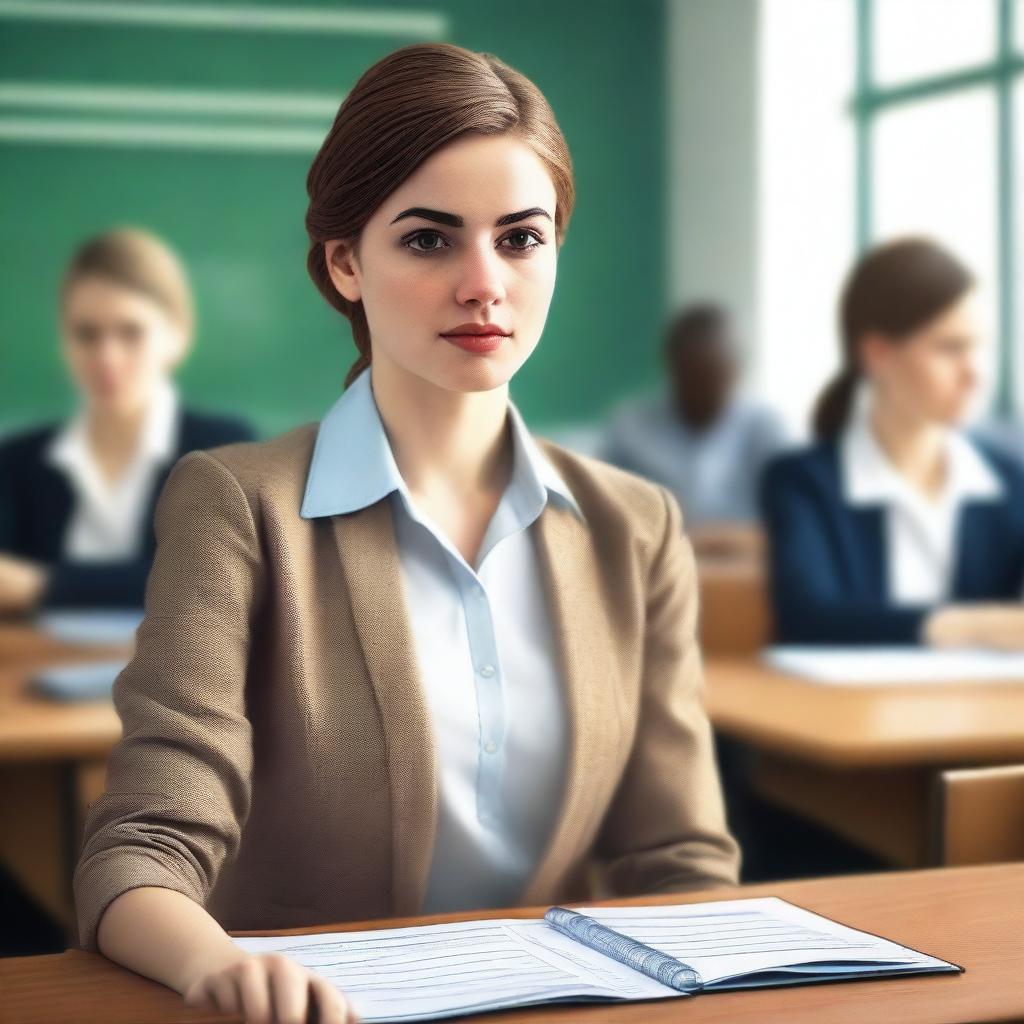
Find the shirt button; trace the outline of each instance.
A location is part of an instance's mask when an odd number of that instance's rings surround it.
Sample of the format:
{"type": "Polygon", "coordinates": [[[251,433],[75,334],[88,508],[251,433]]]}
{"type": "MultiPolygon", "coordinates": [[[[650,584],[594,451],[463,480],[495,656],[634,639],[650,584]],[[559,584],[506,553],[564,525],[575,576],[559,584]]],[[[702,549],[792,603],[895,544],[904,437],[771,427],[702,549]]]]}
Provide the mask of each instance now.
{"type": "Polygon", "coordinates": [[[483,666],[480,670],[480,675],[485,678],[489,678],[493,677],[495,673],[495,669],[492,665],[488,664],[483,666]]]}
{"type": "Polygon", "coordinates": [[[497,749],[497,745],[492,741],[488,741],[485,746],[485,751],[490,754],[494,754],[497,749]]]}

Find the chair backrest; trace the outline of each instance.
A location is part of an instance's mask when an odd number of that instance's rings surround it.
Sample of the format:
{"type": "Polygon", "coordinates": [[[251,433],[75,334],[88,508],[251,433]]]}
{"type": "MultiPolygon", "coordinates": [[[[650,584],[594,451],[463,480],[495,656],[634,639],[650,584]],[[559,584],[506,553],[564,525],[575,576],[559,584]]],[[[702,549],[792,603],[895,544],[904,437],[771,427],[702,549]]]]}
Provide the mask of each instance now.
{"type": "Polygon", "coordinates": [[[939,779],[938,856],[940,863],[950,866],[1024,860],[1024,765],[1014,765],[942,771],[939,779]]]}
{"type": "Polygon", "coordinates": [[[771,617],[764,568],[759,558],[747,557],[739,560],[699,559],[698,566],[700,585],[700,629],[702,650],[708,655],[732,656],[754,654],[770,641],[771,617]]]}

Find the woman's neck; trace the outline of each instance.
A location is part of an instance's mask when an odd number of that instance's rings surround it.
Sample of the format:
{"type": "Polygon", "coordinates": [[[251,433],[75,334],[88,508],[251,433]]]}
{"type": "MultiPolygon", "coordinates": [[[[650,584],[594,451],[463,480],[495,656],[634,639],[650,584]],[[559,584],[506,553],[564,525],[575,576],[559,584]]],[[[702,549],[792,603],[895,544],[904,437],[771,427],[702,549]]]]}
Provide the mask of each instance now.
{"type": "Polygon", "coordinates": [[[508,386],[484,392],[454,392],[427,384],[419,377],[380,361],[371,365],[371,378],[375,400],[399,470],[413,495],[445,494],[471,499],[482,494],[501,494],[512,472],[512,445],[508,425],[508,386]]]}
{"type": "Polygon", "coordinates": [[[137,450],[146,414],[145,405],[136,409],[126,410],[92,407],[86,411],[85,420],[87,442],[104,478],[111,484],[117,484],[137,450]]]}
{"type": "Polygon", "coordinates": [[[870,427],[877,441],[893,465],[907,480],[913,488],[931,500],[936,500],[943,490],[947,474],[945,432],[941,425],[908,417],[900,411],[881,401],[874,401],[870,417],[870,427]]]}

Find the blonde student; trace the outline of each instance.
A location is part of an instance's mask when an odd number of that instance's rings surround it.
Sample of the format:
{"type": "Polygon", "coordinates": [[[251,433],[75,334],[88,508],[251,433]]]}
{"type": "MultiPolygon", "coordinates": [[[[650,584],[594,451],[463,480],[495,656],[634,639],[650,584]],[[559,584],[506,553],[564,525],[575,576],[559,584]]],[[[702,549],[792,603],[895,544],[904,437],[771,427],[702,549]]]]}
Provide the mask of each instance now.
{"type": "Polygon", "coordinates": [[[193,300],[184,266],[165,240],[134,226],[106,230],[83,241],[71,256],[60,284],[58,308],[62,353],[78,406],[68,419],[20,430],[0,443],[0,613],[29,613],[41,607],[140,607],[155,545],[152,529],[153,507],[174,463],[186,452],[254,438],[253,430],[240,419],[198,411],[182,404],[173,375],[193,344],[193,300]]]}
{"type": "MultiPolygon", "coordinates": [[[[665,489],[533,437],[509,397],[509,383],[541,339],[574,196],[570,155],[552,112],[537,86],[491,55],[438,43],[400,48],[365,72],[345,100],[308,174],[309,271],[323,296],[350,321],[359,355],[325,418],[273,440],[189,455],[176,465],[157,510],[158,546],[135,656],[116,682],[115,698],[126,732],[110,759],[107,791],[91,810],[74,884],[83,945],[179,990],[191,1005],[211,1004],[256,1019],[300,1020],[314,999],[323,1020],[345,1020],[344,996],[284,959],[242,955],[224,929],[276,928],[583,897],[594,874],[612,894],[687,891],[736,881],[739,852],[724,823],[695,635],[697,578],[676,502],[665,489]]],[[[300,340],[289,339],[288,358],[302,358],[300,340]]]]}

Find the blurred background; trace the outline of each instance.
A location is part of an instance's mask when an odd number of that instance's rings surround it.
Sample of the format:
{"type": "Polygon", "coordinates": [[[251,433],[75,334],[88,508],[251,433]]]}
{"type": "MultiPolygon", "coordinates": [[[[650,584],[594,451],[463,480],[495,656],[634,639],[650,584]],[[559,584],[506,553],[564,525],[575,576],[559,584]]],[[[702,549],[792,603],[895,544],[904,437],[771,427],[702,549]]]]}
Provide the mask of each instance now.
{"type": "MultiPolygon", "coordinates": [[[[410,41],[443,40],[495,54],[536,82],[552,105],[576,163],[577,204],[559,262],[558,285],[542,342],[511,390],[533,432],[645,472],[643,403],[656,403],[676,370],[702,382],[698,395],[722,392],[690,425],[719,416],[732,386],[761,419],[704,455],[703,492],[739,494],[720,469],[729,458],[751,492],[739,512],[689,497],[669,439],[658,478],[676,484],[690,523],[726,524],[702,549],[703,640],[733,823],[768,839],[747,861],[747,878],[934,864],[929,803],[935,769],[964,758],[930,752],[930,760],[869,778],[820,776],[824,789],[811,795],[806,772],[743,744],[751,681],[735,667],[768,641],[771,622],[752,493],[758,461],[807,438],[814,399],[841,362],[836,311],[840,285],[860,252],[895,237],[924,233],[957,255],[978,277],[984,375],[972,415],[978,426],[1024,454],[1024,0],[475,0],[236,2],[0,0],[0,438],[70,418],[79,404],[61,353],[59,289],[70,259],[82,241],[121,224],[140,228],[167,242],[183,264],[195,304],[195,342],[175,376],[183,403],[265,438],[321,417],[336,399],[355,354],[347,323],[320,298],[306,273],[305,173],[347,90],[374,61],[410,41]],[[694,338],[728,357],[687,370],[682,361],[694,338]],[[856,787],[863,800],[836,798],[856,787]]],[[[75,933],[69,886],[85,807],[102,790],[105,755],[119,728],[106,692],[136,620],[12,620],[0,633],[0,863],[12,912],[4,917],[3,953],[60,950],[75,933]],[[97,662],[93,677],[46,676],[44,668],[97,662]]],[[[0,538],[16,477],[0,478],[0,538]]]]}
{"type": "Polygon", "coordinates": [[[738,318],[746,385],[801,430],[814,395],[838,360],[834,301],[843,275],[860,246],[908,231],[926,231],[948,243],[982,278],[997,370],[987,409],[1006,417],[1018,414],[1023,362],[1014,332],[1024,261],[1014,173],[1022,143],[1024,16],[1021,0],[661,0],[499,4],[459,3],[106,3],[0,1],[0,131],[5,269],[0,285],[0,431],[66,413],[72,400],[57,348],[57,286],[71,251],[82,239],[117,223],[150,228],[182,254],[196,295],[198,342],[179,375],[183,394],[197,404],[245,414],[265,436],[321,416],[336,395],[353,351],[346,327],[316,294],[304,271],[304,173],[346,90],[373,61],[408,41],[441,39],[497,54],[537,82],[554,108],[575,159],[579,199],[559,268],[559,284],[542,345],[515,383],[515,397],[534,430],[585,438],[620,398],[658,382],[662,333],[671,313],[690,300],[720,301],[738,318]]]}

